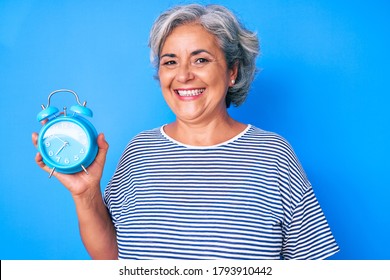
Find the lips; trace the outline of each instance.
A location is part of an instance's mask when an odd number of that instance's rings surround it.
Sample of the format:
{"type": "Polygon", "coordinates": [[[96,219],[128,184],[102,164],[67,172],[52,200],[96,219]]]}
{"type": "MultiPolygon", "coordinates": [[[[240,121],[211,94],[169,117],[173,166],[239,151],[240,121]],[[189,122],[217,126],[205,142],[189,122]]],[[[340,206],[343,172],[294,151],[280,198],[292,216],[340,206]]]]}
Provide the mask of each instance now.
{"type": "Polygon", "coordinates": [[[174,90],[175,92],[176,93],[182,97],[192,97],[197,96],[201,94],[205,91],[205,88],[200,88],[198,89],[180,89],[174,90]]]}

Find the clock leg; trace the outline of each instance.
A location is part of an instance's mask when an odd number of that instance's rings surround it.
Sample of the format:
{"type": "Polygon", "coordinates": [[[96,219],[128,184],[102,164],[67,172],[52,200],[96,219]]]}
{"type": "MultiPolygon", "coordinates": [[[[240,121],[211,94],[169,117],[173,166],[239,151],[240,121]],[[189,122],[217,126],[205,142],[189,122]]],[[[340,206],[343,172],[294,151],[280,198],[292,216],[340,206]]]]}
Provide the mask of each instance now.
{"type": "Polygon", "coordinates": [[[86,168],[82,165],[81,166],[82,168],[87,175],[89,175],[89,174],[86,168]]]}
{"type": "Polygon", "coordinates": [[[55,166],[51,171],[49,175],[49,178],[51,178],[55,170],[55,166]]]}

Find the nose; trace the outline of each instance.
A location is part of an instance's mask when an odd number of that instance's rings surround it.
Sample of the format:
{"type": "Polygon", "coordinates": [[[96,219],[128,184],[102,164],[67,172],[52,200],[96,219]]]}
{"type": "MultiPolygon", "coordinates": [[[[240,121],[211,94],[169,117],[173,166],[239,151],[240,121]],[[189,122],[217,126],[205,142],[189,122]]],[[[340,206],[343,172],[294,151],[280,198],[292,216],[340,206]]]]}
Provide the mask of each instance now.
{"type": "Polygon", "coordinates": [[[194,74],[189,63],[181,63],[177,69],[176,80],[182,83],[185,83],[193,79],[194,78],[194,74]]]}

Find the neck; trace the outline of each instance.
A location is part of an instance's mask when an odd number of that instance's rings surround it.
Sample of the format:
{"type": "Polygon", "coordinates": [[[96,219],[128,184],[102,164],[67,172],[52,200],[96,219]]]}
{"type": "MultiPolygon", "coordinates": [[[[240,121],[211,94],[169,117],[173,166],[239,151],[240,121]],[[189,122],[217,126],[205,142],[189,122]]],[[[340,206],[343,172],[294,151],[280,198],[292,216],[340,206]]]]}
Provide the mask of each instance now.
{"type": "Polygon", "coordinates": [[[206,123],[189,123],[178,119],[174,122],[164,127],[165,133],[177,141],[187,145],[196,146],[213,146],[222,143],[231,139],[243,131],[247,126],[234,120],[228,115],[225,116],[206,123]]]}

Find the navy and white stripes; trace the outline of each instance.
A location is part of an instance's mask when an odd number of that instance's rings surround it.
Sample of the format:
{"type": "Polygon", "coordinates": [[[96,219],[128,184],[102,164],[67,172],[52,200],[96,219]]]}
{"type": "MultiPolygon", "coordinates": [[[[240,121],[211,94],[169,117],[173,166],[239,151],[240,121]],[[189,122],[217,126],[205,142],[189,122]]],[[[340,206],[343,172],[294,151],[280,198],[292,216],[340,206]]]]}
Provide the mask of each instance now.
{"type": "Polygon", "coordinates": [[[163,259],[167,258],[184,259],[292,259],[314,259],[325,258],[336,252],[338,248],[311,187],[293,151],[287,142],[276,134],[264,131],[249,125],[245,131],[230,141],[211,147],[195,147],[183,145],[168,137],[161,128],[142,132],[133,139],[125,149],[114,175],[105,190],[104,199],[116,227],[119,252],[119,258],[138,259],[163,259]]]}

